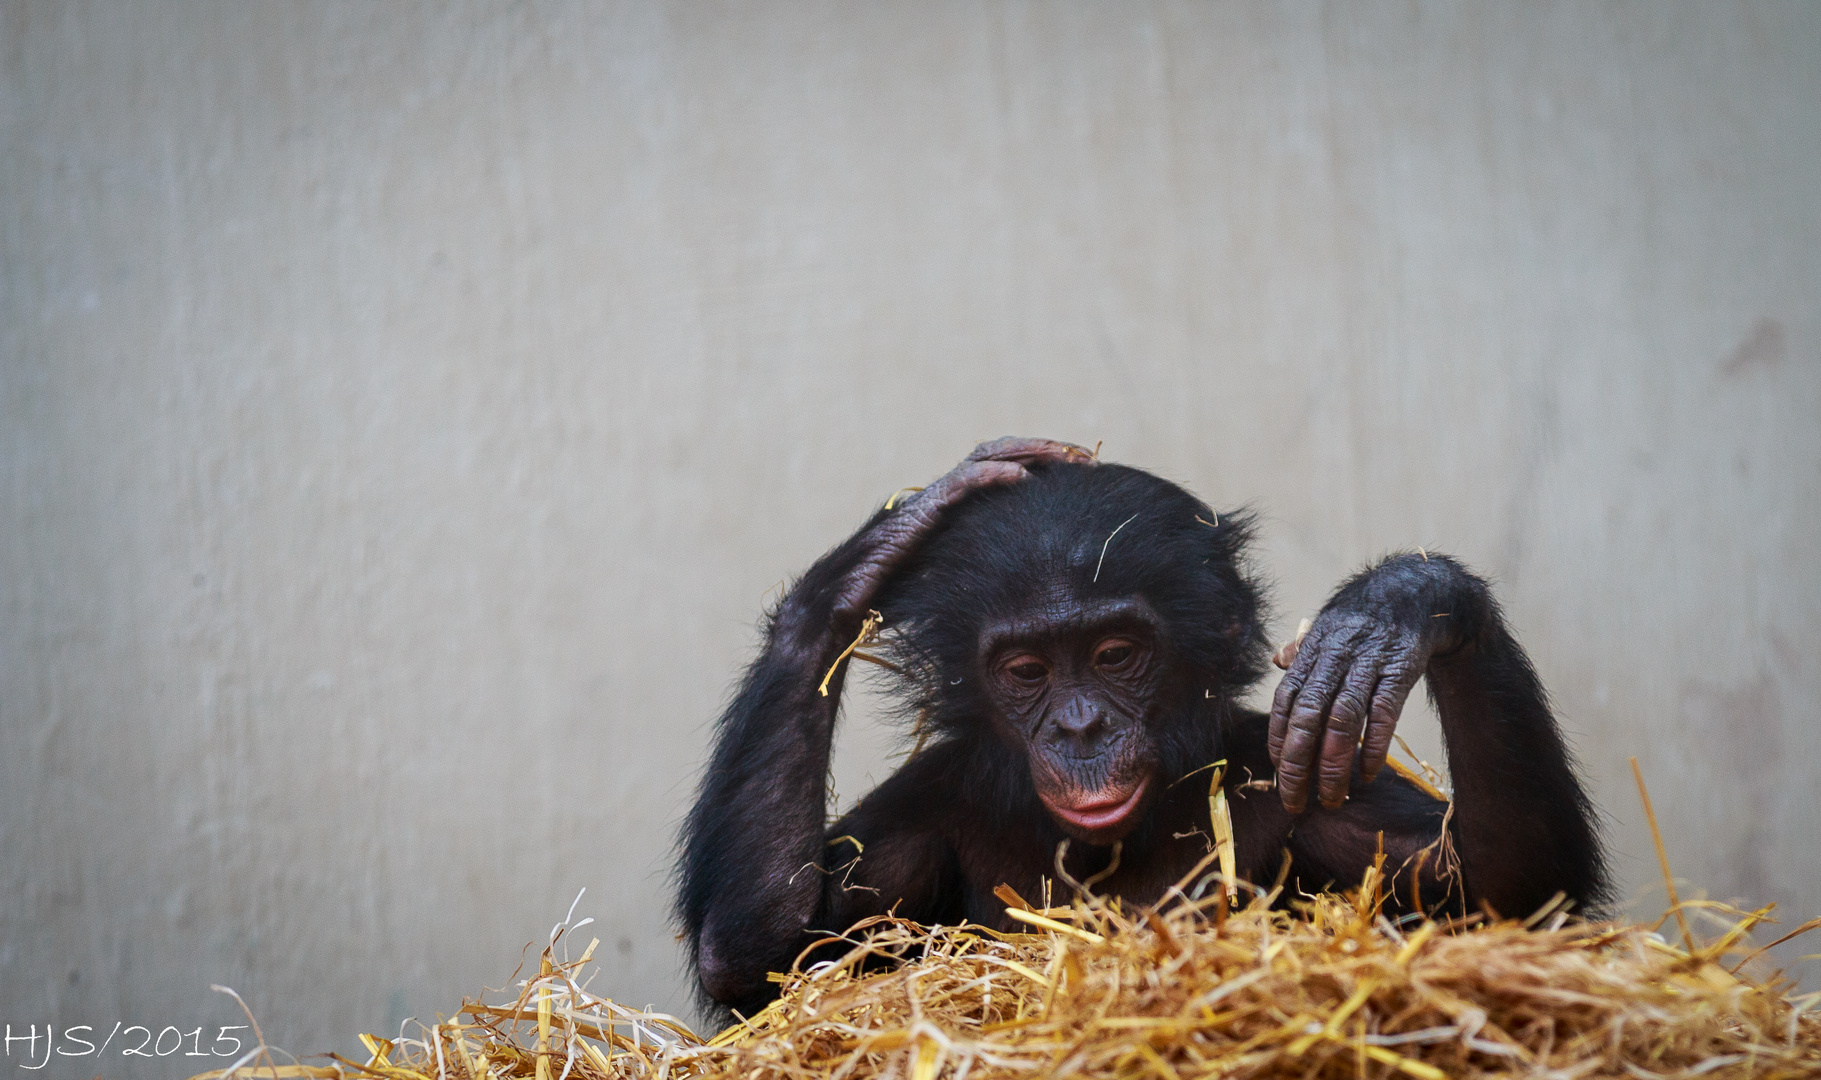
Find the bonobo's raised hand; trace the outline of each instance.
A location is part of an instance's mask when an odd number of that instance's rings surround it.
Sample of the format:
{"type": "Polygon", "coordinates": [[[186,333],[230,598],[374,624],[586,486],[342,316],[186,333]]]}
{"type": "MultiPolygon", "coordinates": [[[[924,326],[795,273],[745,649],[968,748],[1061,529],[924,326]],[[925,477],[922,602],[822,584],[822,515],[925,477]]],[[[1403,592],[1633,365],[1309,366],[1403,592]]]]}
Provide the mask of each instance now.
{"type": "Polygon", "coordinates": [[[974,490],[1014,482],[1026,476],[1026,465],[1049,461],[1094,462],[1093,452],[1073,444],[1038,438],[1005,437],[980,444],[962,462],[928,486],[895,503],[893,509],[882,514],[861,537],[862,548],[858,562],[849,570],[836,591],[831,615],[839,628],[857,627],[881,587],[940,521],[944,511],[974,490]]]}
{"type": "Polygon", "coordinates": [[[1302,640],[1274,697],[1269,730],[1269,752],[1277,768],[1278,787],[1284,806],[1294,814],[1305,810],[1312,790],[1323,806],[1338,807],[1347,797],[1356,756],[1364,779],[1370,783],[1384,764],[1405,701],[1434,658],[1458,648],[1475,619],[1471,610],[1475,582],[1451,560],[1406,554],[1389,559],[1349,581],[1329,601],[1302,640]]]}
{"type": "MultiPolygon", "coordinates": [[[[921,491],[881,511],[803,573],[773,614],[762,654],[753,662],[717,728],[715,747],[685,833],[679,914],[687,932],[703,990],[715,1000],[755,1011],[777,992],[765,974],[787,969],[806,943],[802,936],[809,927],[843,929],[859,916],[852,907],[873,894],[845,891],[848,876],[830,875],[822,862],[831,855],[825,839],[828,763],[845,670],[839,662],[883,587],[941,523],[947,510],[976,489],[1018,482],[1036,462],[1093,461],[1093,454],[1076,445],[1048,440],[1008,438],[981,444],[959,465],[921,491]]],[[[893,844],[870,832],[866,841],[867,875],[890,869],[893,844]]],[[[907,836],[919,836],[916,823],[906,821],[907,836]]]]}

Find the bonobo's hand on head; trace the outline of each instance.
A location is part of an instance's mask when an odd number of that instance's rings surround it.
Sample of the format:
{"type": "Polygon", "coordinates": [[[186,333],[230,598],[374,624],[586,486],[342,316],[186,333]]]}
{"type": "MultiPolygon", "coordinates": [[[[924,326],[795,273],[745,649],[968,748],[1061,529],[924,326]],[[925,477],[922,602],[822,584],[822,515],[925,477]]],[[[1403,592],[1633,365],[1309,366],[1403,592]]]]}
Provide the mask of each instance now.
{"type": "Polygon", "coordinates": [[[943,512],[974,490],[1018,481],[1027,475],[1026,465],[1042,462],[1094,463],[1094,452],[1073,444],[1040,438],[1005,437],[980,444],[960,464],[920,491],[900,501],[865,534],[866,550],[844,581],[836,597],[833,616],[840,628],[858,625],[886,580],[903,564],[940,521],[943,512]]]}

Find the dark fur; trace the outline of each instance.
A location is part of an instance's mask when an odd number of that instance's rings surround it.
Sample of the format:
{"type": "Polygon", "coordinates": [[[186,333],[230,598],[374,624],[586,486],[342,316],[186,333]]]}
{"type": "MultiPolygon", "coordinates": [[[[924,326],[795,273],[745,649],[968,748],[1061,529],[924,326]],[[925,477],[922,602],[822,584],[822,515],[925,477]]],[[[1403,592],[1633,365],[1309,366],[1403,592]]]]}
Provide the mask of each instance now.
{"type": "MultiPolygon", "coordinates": [[[[1142,705],[1157,757],[1159,790],[1121,843],[1121,865],[1099,890],[1150,903],[1207,851],[1207,782],[1173,782],[1225,757],[1243,877],[1269,885],[1288,849],[1297,888],[1355,884],[1383,838],[1394,875],[1392,910],[1408,910],[1420,885],[1425,907],[1459,911],[1468,900],[1524,914],[1561,889],[1584,905],[1604,898],[1605,876],[1591,814],[1533,668],[1508,632],[1485,584],[1450,559],[1396,556],[1348,581],[1327,605],[1310,642],[1345,651],[1341,628],[1360,611],[1428,635],[1430,685],[1439,698],[1458,795],[1452,830],[1466,881],[1437,878],[1434,860],[1416,881],[1414,855],[1440,835],[1443,808],[1388,771],[1368,783],[1355,765],[1350,799],[1292,817],[1273,792],[1240,786],[1274,777],[1265,717],[1237,705],[1267,665],[1263,597],[1245,569],[1251,519],[1215,513],[1180,487],[1126,466],[1035,464],[1021,482],[974,491],[947,510],[871,600],[888,630],[878,648],[905,669],[898,683],[907,716],[920,720],[933,741],[825,832],[824,775],[845,663],[822,698],[814,689],[859,625],[842,600],[894,513],[883,511],[811,568],[768,617],[765,646],[718,725],[716,747],[684,831],[678,912],[705,997],[750,1013],[776,994],[764,973],[785,968],[821,933],[888,910],[926,922],[1008,923],[991,889],[1005,881],[1036,900],[1065,834],[1038,800],[1028,762],[989,721],[996,707],[980,660],[981,634],[989,625],[1035,612],[1062,622],[1097,601],[1140,596],[1161,621],[1160,680],[1142,705]]],[[[1107,866],[1109,850],[1077,841],[1069,849],[1068,872],[1082,878],[1107,866]]],[[[1302,675],[1314,694],[1320,669],[1302,675]]]]}
{"type": "Polygon", "coordinates": [[[1143,596],[1172,629],[1173,658],[1184,692],[1212,689],[1230,701],[1257,681],[1269,663],[1260,589],[1242,570],[1241,557],[1253,533],[1249,515],[1219,515],[1181,488],[1142,471],[1118,465],[1066,466],[1035,467],[1028,481],[971,495],[885,591],[878,606],[893,630],[892,651],[915,672],[910,705],[947,734],[975,729],[988,706],[981,692],[975,654],[980,631],[990,618],[1015,616],[1062,581],[1074,598],[1143,596]],[[959,688],[949,683],[960,672],[967,676],[959,688]]]}

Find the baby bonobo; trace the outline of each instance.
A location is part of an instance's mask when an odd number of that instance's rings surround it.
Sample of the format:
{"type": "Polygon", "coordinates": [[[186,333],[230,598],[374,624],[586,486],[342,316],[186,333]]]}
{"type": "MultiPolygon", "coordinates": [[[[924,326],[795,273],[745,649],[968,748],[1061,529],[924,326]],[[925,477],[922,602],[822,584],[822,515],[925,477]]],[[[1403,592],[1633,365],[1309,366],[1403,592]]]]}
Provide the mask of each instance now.
{"type": "Polygon", "coordinates": [[[1343,583],[1314,620],[1277,690],[1269,717],[1238,704],[1267,668],[1262,597],[1244,570],[1249,519],[1215,512],[1182,488],[1135,468],[1099,463],[1078,446],[1033,438],[987,442],[933,484],[879,512],[797,581],[769,617],[763,648],[718,725],[715,748],[684,831],[679,912],[704,995],[749,1015],[777,994],[766,973],[785,970],[818,935],[888,911],[922,922],[1014,928],[993,890],[1002,883],[1037,898],[1066,838],[1065,870],[1078,881],[1106,871],[1095,892],[1149,905],[1209,853],[1208,783],[1177,781],[1223,758],[1240,877],[1269,886],[1290,856],[1290,893],[1357,884],[1383,842],[1393,912],[1442,907],[1527,915],[1561,891],[1583,907],[1603,898],[1606,880],[1593,815],[1534,669],[1505,624],[1484,580],[1435,552],[1393,555],[1343,583]],[[899,669],[898,687],[928,742],[832,827],[826,827],[825,780],[849,649],[875,611],[884,631],[873,651],[899,669]],[[1424,676],[1440,713],[1456,797],[1452,813],[1384,765],[1404,700],[1424,676]],[[1460,863],[1418,857],[1447,829],[1460,863]]]}

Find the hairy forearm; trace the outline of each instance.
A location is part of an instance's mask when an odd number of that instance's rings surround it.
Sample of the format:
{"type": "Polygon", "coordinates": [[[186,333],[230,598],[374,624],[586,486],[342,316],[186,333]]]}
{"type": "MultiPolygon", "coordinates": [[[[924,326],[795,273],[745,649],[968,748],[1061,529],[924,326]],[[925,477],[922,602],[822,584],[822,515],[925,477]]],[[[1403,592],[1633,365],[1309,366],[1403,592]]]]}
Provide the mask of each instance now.
{"type": "Polygon", "coordinates": [[[796,870],[803,847],[812,851],[819,838],[825,809],[824,785],[831,745],[837,697],[820,698],[816,692],[817,677],[810,666],[781,663],[769,653],[754,664],[740,693],[721,721],[717,742],[692,819],[687,851],[691,864],[714,860],[724,851],[737,851],[739,858],[720,870],[724,877],[748,878],[755,884],[772,881],[780,869],[796,870]]]}
{"type": "Polygon", "coordinates": [[[1427,679],[1442,722],[1456,793],[1454,827],[1471,901],[1486,901],[1503,915],[1527,915],[1560,889],[1583,907],[1602,900],[1606,882],[1590,803],[1576,776],[1571,757],[1531,661],[1509,631],[1484,582],[1467,575],[1450,597],[1449,620],[1457,624],[1447,650],[1438,652],[1428,664],[1427,679]]]}
{"type": "Polygon", "coordinates": [[[746,993],[745,984],[788,961],[802,929],[815,919],[823,887],[819,868],[826,811],[825,781],[844,671],[836,671],[821,693],[823,676],[840,652],[830,586],[852,562],[851,541],[823,559],[798,583],[769,619],[764,650],[748,669],[737,694],[718,723],[714,750],[685,830],[679,913],[710,990],[718,997],[746,993]]]}
{"type": "Polygon", "coordinates": [[[842,657],[863,630],[880,591],[938,525],[946,509],[973,491],[1022,479],[1026,462],[1092,459],[1079,447],[1043,440],[1007,439],[981,445],[957,467],[891,510],[881,509],[849,539],[819,560],[793,587],[768,620],[764,648],[717,727],[715,748],[684,832],[678,910],[704,990],[718,1002],[754,1004],[769,996],[764,975],[789,963],[824,901],[825,778],[845,667],[842,657]]]}

